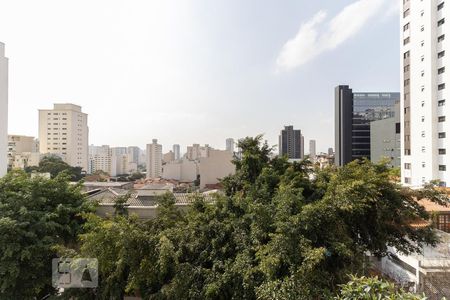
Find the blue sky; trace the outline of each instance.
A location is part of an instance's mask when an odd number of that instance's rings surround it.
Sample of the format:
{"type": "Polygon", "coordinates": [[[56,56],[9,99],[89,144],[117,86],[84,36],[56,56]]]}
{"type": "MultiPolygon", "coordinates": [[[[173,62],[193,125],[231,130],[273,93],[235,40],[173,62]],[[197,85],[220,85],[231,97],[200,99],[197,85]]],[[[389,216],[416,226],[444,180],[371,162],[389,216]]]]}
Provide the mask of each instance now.
{"type": "Polygon", "coordinates": [[[358,91],[399,91],[399,19],[395,0],[305,0],[285,1],[253,0],[249,1],[227,0],[158,1],[140,0],[100,0],[92,1],[40,0],[0,1],[0,41],[5,42],[10,64],[9,133],[38,136],[38,109],[51,107],[53,102],[69,102],[79,104],[89,115],[90,143],[117,146],[137,145],[142,147],[157,137],[167,151],[173,144],[208,143],[217,148],[224,148],[226,137],[238,138],[263,133],[270,144],[276,144],[280,129],[289,123],[302,130],[306,140],[316,139],[319,152],[334,146],[333,126],[334,104],[334,87],[339,84],[348,84],[358,91]]]}

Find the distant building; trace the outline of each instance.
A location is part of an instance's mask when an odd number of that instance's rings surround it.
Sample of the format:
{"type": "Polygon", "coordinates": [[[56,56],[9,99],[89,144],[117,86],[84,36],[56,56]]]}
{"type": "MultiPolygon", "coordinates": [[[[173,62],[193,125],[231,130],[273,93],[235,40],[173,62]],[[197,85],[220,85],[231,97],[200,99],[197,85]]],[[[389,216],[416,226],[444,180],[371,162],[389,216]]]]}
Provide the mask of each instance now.
{"type": "Polygon", "coordinates": [[[128,148],[126,147],[112,147],[111,149],[112,155],[127,155],[128,153],[128,148]]]}
{"type": "Polygon", "coordinates": [[[356,159],[371,158],[370,147],[371,147],[370,132],[370,122],[392,117],[394,116],[395,104],[400,101],[400,93],[367,93],[363,92],[353,93],[352,89],[345,85],[335,87],[335,165],[342,166],[356,159]]]}
{"type": "Polygon", "coordinates": [[[114,177],[121,175],[126,175],[131,173],[135,170],[130,170],[129,166],[130,167],[127,154],[113,154],[111,157],[111,171],[110,175],[114,177]]]}
{"type": "Polygon", "coordinates": [[[139,147],[133,146],[129,146],[127,149],[128,159],[129,163],[136,163],[138,166],[140,162],[140,153],[141,149],[139,147]]]}
{"type": "Polygon", "coordinates": [[[310,140],[309,145],[309,156],[311,160],[315,160],[316,156],[316,141],[314,140],[310,140]]]}
{"type": "Polygon", "coordinates": [[[175,158],[175,160],[177,160],[181,159],[180,146],[179,144],[174,144],[173,146],[173,150],[175,158]]]}
{"type": "Polygon", "coordinates": [[[226,151],[233,152],[234,152],[235,144],[235,143],[233,138],[230,138],[226,139],[226,151]]]}
{"type": "Polygon", "coordinates": [[[371,141],[377,141],[371,143],[371,161],[376,163],[385,158],[389,159],[391,167],[400,167],[400,146],[401,141],[400,128],[400,113],[399,104],[396,104],[395,117],[388,118],[381,120],[374,121],[370,123],[370,137],[371,141]]]}
{"type": "Polygon", "coordinates": [[[153,139],[152,144],[148,144],[147,147],[146,151],[147,157],[147,177],[148,179],[161,177],[162,173],[162,145],[161,145],[157,143],[157,139],[153,139]]]}
{"type": "Polygon", "coordinates": [[[171,179],[176,180],[182,182],[192,182],[196,180],[199,173],[199,163],[196,161],[185,159],[177,160],[163,165],[163,173],[162,178],[167,179],[171,179]]]}
{"type": "Polygon", "coordinates": [[[289,126],[285,126],[284,130],[281,131],[279,138],[279,156],[286,156],[290,159],[304,159],[304,144],[303,146],[304,139],[301,133],[301,130],[294,130],[293,125],[289,126]]]}
{"type": "Polygon", "coordinates": [[[207,144],[203,147],[198,144],[193,144],[192,146],[188,146],[187,149],[186,158],[190,160],[197,160],[201,158],[204,158],[209,156],[209,151],[213,149],[207,144]]]}
{"type": "Polygon", "coordinates": [[[19,168],[23,169],[30,166],[37,166],[40,160],[39,149],[39,142],[33,137],[17,135],[8,135],[8,168],[19,168]]]}
{"type": "Polygon", "coordinates": [[[7,168],[8,160],[7,156],[8,142],[8,60],[5,56],[5,45],[0,42],[0,177],[4,176],[7,172],[7,168]]]}
{"type": "Polygon", "coordinates": [[[92,174],[98,171],[102,171],[110,175],[111,175],[111,169],[112,153],[111,149],[108,145],[98,146],[91,145],[89,148],[89,169],[88,174],[92,174]]]}
{"type": "Polygon", "coordinates": [[[333,155],[334,153],[334,152],[333,148],[328,148],[328,155],[333,155]]]}
{"type": "Polygon", "coordinates": [[[217,184],[219,180],[227,176],[235,173],[235,167],[233,163],[232,164],[233,155],[230,151],[215,150],[209,150],[209,156],[200,158],[199,163],[200,188],[205,188],[206,185],[217,184]]]}
{"type": "Polygon", "coordinates": [[[39,110],[39,131],[40,153],[45,154],[54,154],[62,157],[65,162],[74,167],[81,167],[84,171],[88,171],[88,137],[89,133],[88,126],[88,115],[82,112],[81,107],[73,104],[54,104],[54,108],[46,110],[39,110]]]}
{"type": "Polygon", "coordinates": [[[164,163],[168,163],[174,161],[175,159],[175,153],[173,151],[169,151],[169,152],[164,154],[163,157],[163,161],[164,163]]]}

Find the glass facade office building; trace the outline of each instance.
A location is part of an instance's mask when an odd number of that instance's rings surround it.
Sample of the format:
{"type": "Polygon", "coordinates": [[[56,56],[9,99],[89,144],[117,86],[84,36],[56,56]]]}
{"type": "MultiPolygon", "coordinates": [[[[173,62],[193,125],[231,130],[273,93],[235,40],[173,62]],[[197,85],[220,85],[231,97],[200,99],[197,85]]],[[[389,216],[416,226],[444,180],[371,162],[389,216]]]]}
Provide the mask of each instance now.
{"type": "Polygon", "coordinates": [[[336,152],[335,163],[340,166],[344,165],[352,160],[366,158],[370,159],[371,138],[370,137],[370,124],[372,121],[395,117],[395,104],[400,101],[400,93],[371,93],[361,92],[355,93],[347,86],[338,86],[335,90],[335,142],[336,152]]]}

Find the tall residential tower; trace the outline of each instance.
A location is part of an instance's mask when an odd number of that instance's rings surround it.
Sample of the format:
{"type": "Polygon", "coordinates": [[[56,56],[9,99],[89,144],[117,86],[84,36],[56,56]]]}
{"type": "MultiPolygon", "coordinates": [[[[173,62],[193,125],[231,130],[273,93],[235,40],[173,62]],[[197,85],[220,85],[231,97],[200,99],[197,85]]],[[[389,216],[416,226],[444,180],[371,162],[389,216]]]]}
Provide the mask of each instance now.
{"type": "Polygon", "coordinates": [[[450,5],[443,0],[404,0],[400,26],[401,38],[401,90],[402,94],[401,109],[401,124],[402,128],[401,157],[402,183],[412,186],[419,186],[432,180],[438,180],[441,186],[450,186],[450,143],[450,127],[446,117],[450,113],[449,106],[448,90],[450,86],[446,86],[448,79],[446,67],[450,53],[449,43],[448,22],[445,18],[449,13],[450,5]]]}
{"type": "Polygon", "coordinates": [[[84,171],[88,172],[88,158],[89,156],[88,141],[89,132],[88,127],[88,115],[82,111],[80,106],[72,104],[54,104],[54,108],[47,110],[39,110],[39,131],[40,153],[45,154],[53,154],[61,157],[65,162],[74,167],[81,167],[84,171]]]}
{"type": "Polygon", "coordinates": [[[290,159],[304,159],[304,138],[301,133],[301,130],[294,130],[293,125],[285,126],[285,128],[281,132],[279,138],[279,155],[282,156],[286,155],[290,159]]]}
{"type": "Polygon", "coordinates": [[[162,145],[161,145],[157,143],[157,139],[153,139],[151,144],[147,144],[146,150],[147,158],[147,164],[146,162],[147,168],[147,178],[150,179],[154,178],[158,178],[162,176],[162,161],[163,157],[162,152],[162,145]]]}

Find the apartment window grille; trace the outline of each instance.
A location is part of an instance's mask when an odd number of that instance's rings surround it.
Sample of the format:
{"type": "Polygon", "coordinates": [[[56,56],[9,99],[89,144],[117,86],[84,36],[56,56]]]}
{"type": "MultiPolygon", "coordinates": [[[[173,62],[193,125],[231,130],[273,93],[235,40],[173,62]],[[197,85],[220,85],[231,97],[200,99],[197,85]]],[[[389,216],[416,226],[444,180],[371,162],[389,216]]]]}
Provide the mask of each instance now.
{"type": "Polygon", "coordinates": [[[444,7],[444,2],[440,3],[437,7],[438,12],[439,11],[443,9],[444,7]]]}
{"type": "Polygon", "coordinates": [[[445,132],[442,132],[438,133],[438,138],[446,138],[446,133],[445,132]]]}
{"type": "Polygon", "coordinates": [[[445,38],[445,34],[444,34],[440,36],[439,36],[437,41],[439,42],[437,43],[444,41],[445,38]]]}
{"type": "Polygon", "coordinates": [[[438,150],[439,155],[445,155],[446,153],[446,149],[444,148],[442,148],[438,150]]]}
{"type": "Polygon", "coordinates": [[[442,67],[438,69],[438,73],[439,75],[445,73],[445,67],[442,67]]]}
{"type": "Polygon", "coordinates": [[[438,27],[443,25],[445,22],[445,18],[441,18],[443,19],[439,20],[437,24],[438,24],[438,27]]]}
{"type": "Polygon", "coordinates": [[[446,171],[446,165],[439,165],[439,171],[446,171]]]}
{"type": "Polygon", "coordinates": [[[439,116],[438,118],[438,122],[445,122],[445,118],[447,117],[444,116],[439,116]]]}
{"type": "Polygon", "coordinates": [[[440,84],[438,86],[438,90],[441,90],[445,89],[445,83],[440,84]]]}
{"type": "Polygon", "coordinates": [[[439,100],[438,103],[439,108],[440,107],[445,105],[445,100],[439,100]]]}
{"type": "Polygon", "coordinates": [[[445,55],[445,50],[444,50],[438,53],[438,59],[441,58],[443,58],[445,55]]]}

